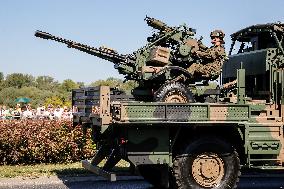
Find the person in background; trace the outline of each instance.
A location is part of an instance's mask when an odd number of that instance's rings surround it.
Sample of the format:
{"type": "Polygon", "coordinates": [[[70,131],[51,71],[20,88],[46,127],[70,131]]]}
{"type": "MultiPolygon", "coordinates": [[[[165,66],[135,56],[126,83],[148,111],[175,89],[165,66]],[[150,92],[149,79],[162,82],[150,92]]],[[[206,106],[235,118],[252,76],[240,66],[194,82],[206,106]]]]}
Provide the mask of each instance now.
{"type": "Polygon", "coordinates": [[[20,103],[19,105],[18,103],[14,109],[13,114],[14,119],[20,119],[22,114],[21,107],[20,103]]]}
{"type": "Polygon", "coordinates": [[[11,120],[13,118],[12,111],[13,113],[13,108],[6,108],[3,114],[5,115],[3,115],[6,120],[11,120]]]}
{"type": "Polygon", "coordinates": [[[62,115],[62,108],[59,107],[61,106],[57,106],[54,111],[54,119],[58,120],[61,119],[62,115]]]}
{"type": "Polygon", "coordinates": [[[72,115],[72,112],[69,110],[68,109],[65,105],[64,107],[64,110],[62,114],[62,119],[66,120],[70,120],[70,116],[72,115]]]}
{"type": "Polygon", "coordinates": [[[27,105],[27,106],[24,107],[24,110],[22,114],[22,119],[33,119],[34,117],[32,110],[31,112],[31,107],[27,105]]]}
{"type": "Polygon", "coordinates": [[[36,110],[36,118],[39,119],[43,119],[44,117],[45,110],[45,106],[44,106],[40,104],[39,104],[38,108],[36,110]]]}
{"type": "Polygon", "coordinates": [[[48,119],[53,120],[54,118],[54,110],[52,105],[49,105],[48,108],[48,110],[47,110],[49,114],[48,119]]]}

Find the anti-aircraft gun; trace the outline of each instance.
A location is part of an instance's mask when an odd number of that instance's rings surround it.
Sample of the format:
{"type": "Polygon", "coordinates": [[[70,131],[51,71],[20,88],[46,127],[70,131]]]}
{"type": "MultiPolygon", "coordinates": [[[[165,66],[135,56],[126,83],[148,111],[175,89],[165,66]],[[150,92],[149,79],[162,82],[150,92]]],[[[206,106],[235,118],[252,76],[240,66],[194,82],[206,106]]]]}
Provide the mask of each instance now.
{"type": "MultiPolygon", "coordinates": [[[[160,31],[148,39],[149,44],[130,55],[119,55],[113,50],[94,49],[64,40],[69,45],[121,65],[129,66],[133,70],[124,74],[137,81],[141,78],[139,88],[145,92],[147,86],[155,90],[152,96],[160,100],[155,96],[163,85],[170,90],[163,90],[167,100],[173,103],[149,102],[139,102],[131,100],[125,100],[124,96],[113,94],[109,87],[104,86],[76,89],[72,90],[72,99],[74,106],[78,110],[73,113],[73,121],[82,123],[83,127],[88,124],[93,128],[93,139],[96,144],[97,152],[90,162],[86,160],[82,160],[82,166],[93,173],[106,177],[111,181],[116,181],[116,175],[113,168],[122,159],[129,163],[129,171],[133,173],[137,169],[144,178],[156,188],[217,188],[230,189],[236,187],[242,168],[250,168],[264,170],[284,170],[284,50],[284,23],[276,23],[255,25],[239,30],[231,35],[233,43],[231,47],[229,59],[222,68],[222,79],[224,83],[237,84],[237,96],[230,91],[226,92],[224,98],[220,98],[214,103],[174,103],[175,100],[181,102],[183,93],[179,94],[180,88],[168,93],[178,82],[170,82],[170,78],[176,80],[180,74],[185,74],[183,64],[190,63],[191,58],[195,61],[195,57],[191,56],[192,50],[195,46],[186,44],[187,40],[196,42],[184,27],[179,29],[168,27],[164,23],[150,18],[146,18],[151,26],[160,31]],[[165,57],[161,56],[161,49],[169,50],[167,63],[161,64],[165,57]],[[158,61],[153,61],[151,53],[158,55],[158,61]],[[234,47],[238,47],[237,53],[233,53],[234,47]],[[174,37],[184,33],[184,37],[174,37]],[[102,167],[97,166],[106,160],[102,167]],[[150,69],[157,69],[156,73],[150,69]],[[175,35],[170,33],[176,31],[175,35]]],[[[61,38],[56,38],[45,33],[37,32],[36,36],[46,37],[63,42],[61,38]]],[[[186,78],[184,82],[178,81],[182,85],[191,80],[186,78]]]]}
{"type": "Polygon", "coordinates": [[[132,92],[132,93],[136,100],[149,101],[185,102],[193,101],[192,93],[187,86],[195,83],[196,79],[193,79],[190,74],[186,69],[188,67],[194,62],[199,62],[198,58],[191,53],[199,49],[199,41],[193,38],[196,32],[195,29],[189,27],[184,24],[177,27],[171,27],[157,19],[146,16],[145,20],[149,26],[156,30],[151,36],[147,38],[148,43],[144,46],[131,54],[119,54],[115,50],[105,47],[96,48],[59,37],[54,36],[48,33],[41,31],[36,31],[35,36],[40,38],[53,40],[65,44],[70,48],[74,48],[87,53],[109,61],[114,63],[114,67],[119,71],[119,73],[124,75],[126,80],[133,80],[137,81],[138,85],[132,92]]]}

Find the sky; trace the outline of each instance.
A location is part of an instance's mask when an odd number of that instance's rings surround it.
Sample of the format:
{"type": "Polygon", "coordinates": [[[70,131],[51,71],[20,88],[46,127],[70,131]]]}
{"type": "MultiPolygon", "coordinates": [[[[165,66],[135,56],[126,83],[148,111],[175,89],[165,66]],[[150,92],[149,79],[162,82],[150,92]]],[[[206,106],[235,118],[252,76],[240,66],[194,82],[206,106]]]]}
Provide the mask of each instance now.
{"type": "Polygon", "coordinates": [[[177,26],[184,23],[197,30],[196,39],[203,35],[203,44],[210,46],[210,32],[215,29],[222,29],[226,34],[225,40],[227,52],[230,45],[230,34],[250,25],[268,23],[279,21],[284,22],[284,15],[283,10],[284,0],[240,0],[236,1],[230,0],[177,0],[173,1],[165,0],[110,0],[106,1],[90,0],[5,0],[0,0],[0,71],[5,75],[13,73],[22,73],[37,76],[48,75],[60,82],[66,79],[70,79],[88,84],[97,80],[112,77],[123,78],[113,67],[113,63],[102,60],[94,56],[69,48],[62,44],[34,37],[34,31],[40,30],[95,47],[106,46],[114,49],[123,54],[131,53],[146,44],[146,38],[151,35],[152,30],[144,20],[146,15],[159,19],[171,26],[177,26]]]}

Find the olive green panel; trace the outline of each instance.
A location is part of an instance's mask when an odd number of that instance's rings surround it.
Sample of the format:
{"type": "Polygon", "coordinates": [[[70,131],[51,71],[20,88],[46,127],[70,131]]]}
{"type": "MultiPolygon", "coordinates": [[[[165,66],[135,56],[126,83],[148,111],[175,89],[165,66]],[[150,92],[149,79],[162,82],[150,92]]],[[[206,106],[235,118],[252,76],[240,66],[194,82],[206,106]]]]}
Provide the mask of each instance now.
{"type": "Polygon", "coordinates": [[[238,106],[229,106],[228,109],[228,114],[226,119],[229,120],[248,120],[250,117],[250,106],[245,106],[247,105],[241,106],[242,105],[238,106]]]}
{"type": "Polygon", "coordinates": [[[128,133],[127,152],[129,160],[136,165],[143,164],[170,164],[169,145],[169,132],[168,128],[164,127],[163,128],[159,127],[154,127],[145,129],[145,127],[140,128],[138,127],[128,128],[128,133]]]}
{"type": "Polygon", "coordinates": [[[267,162],[269,162],[272,164],[276,164],[279,162],[281,162],[280,155],[282,147],[283,144],[281,143],[282,139],[281,138],[283,134],[283,125],[275,125],[267,123],[265,124],[254,124],[250,123],[252,124],[247,124],[245,128],[245,146],[246,152],[248,156],[248,162],[250,166],[255,164],[259,165],[266,166],[267,162]],[[263,164],[261,164],[261,161],[263,161],[263,164]]]}
{"type": "Polygon", "coordinates": [[[269,70],[269,64],[268,64],[272,59],[273,55],[274,57],[276,53],[276,48],[268,48],[270,49],[266,49],[249,52],[243,53],[238,54],[230,56],[228,61],[224,63],[223,68],[223,74],[222,78],[236,78],[236,70],[240,68],[240,64],[243,63],[243,67],[246,71],[246,75],[252,75],[265,74],[266,71],[269,70]]]}
{"type": "Polygon", "coordinates": [[[266,108],[265,104],[252,104],[254,105],[250,105],[250,111],[252,112],[257,111],[255,112],[260,111],[266,110],[264,109],[266,108]]]}
{"type": "Polygon", "coordinates": [[[246,103],[245,96],[245,69],[238,69],[237,72],[237,80],[238,78],[237,85],[237,103],[240,104],[244,104],[246,103]]]}
{"type": "Polygon", "coordinates": [[[120,122],[142,122],[147,123],[147,122],[170,121],[185,122],[196,121],[207,121],[211,120],[218,121],[223,121],[227,120],[232,121],[248,120],[250,116],[249,105],[227,104],[217,104],[195,103],[185,104],[155,103],[124,103],[121,107],[121,111],[120,122]]]}
{"type": "Polygon", "coordinates": [[[246,137],[248,153],[251,154],[279,154],[282,147],[280,139],[281,135],[281,129],[283,129],[283,127],[270,125],[267,126],[259,124],[255,124],[251,125],[247,125],[246,130],[246,137]]]}
{"type": "Polygon", "coordinates": [[[128,104],[124,104],[124,106],[122,106],[122,120],[133,121],[137,121],[144,120],[146,121],[152,119],[159,121],[165,120],[165,116],[164,114],[165,110],[165,106],[161,105],[153,105],[149,103],[137,104],[139,103],[130,103],[128,104]]]}

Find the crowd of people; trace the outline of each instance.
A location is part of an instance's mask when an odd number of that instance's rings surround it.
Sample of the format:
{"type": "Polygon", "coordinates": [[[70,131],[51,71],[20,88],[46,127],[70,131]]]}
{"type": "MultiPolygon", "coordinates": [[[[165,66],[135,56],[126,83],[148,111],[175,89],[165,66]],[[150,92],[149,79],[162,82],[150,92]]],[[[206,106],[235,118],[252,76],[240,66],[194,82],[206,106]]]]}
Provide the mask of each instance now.
{"type": "Polygon", "coordinates": [[[0,118],[1,120],[22,119],[48,119],[52,120],[54,119],[59,120],[63,119],[64,120],[71,120],[72,118],[72,111],[70,108],[57,106],[58,107],[52,107],[54,106],[50,105],[46,107],[42,105],[40,105],[36,108],[31,108],[30,104],[25,105],[17,104],[15,108],[4,106],[6,105],[0,105],[0,118]]]}

